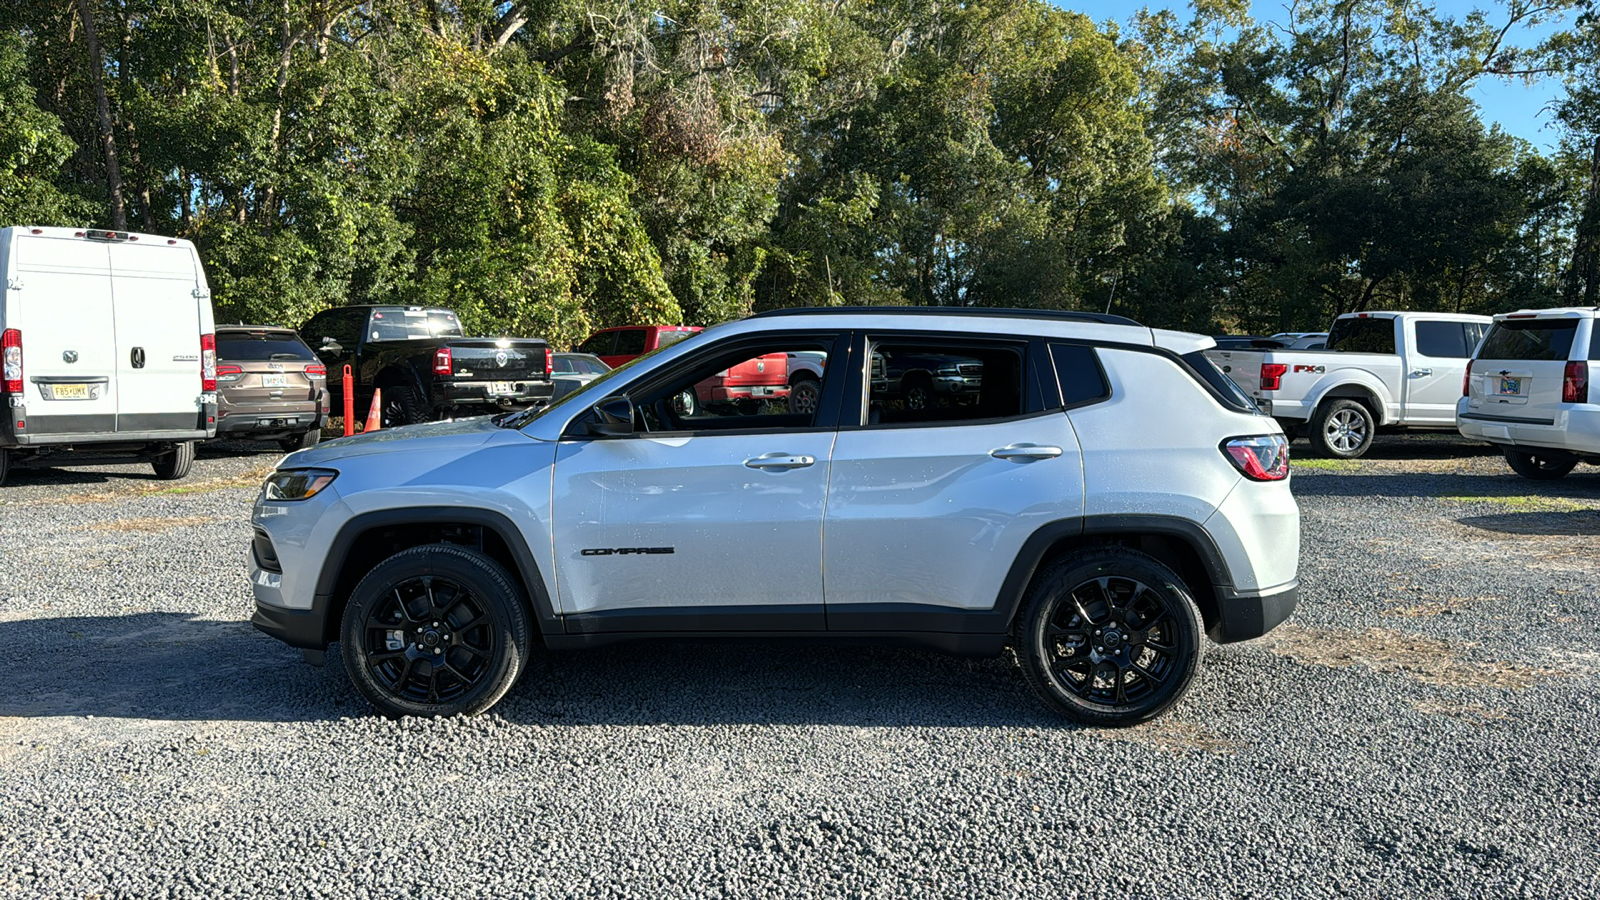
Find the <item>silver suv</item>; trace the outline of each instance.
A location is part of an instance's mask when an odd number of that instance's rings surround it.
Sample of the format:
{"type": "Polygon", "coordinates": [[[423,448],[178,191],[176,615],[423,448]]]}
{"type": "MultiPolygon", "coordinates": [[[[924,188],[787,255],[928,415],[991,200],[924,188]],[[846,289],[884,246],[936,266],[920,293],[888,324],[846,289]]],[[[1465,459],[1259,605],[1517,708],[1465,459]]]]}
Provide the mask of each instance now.
{"type": "Polygon", "coordinates": [[[537,647],[566,650],[641,639],[804,638],[910,644],[977,656],[1013,647],[1026,679],[1047,705],[1080,722],[1120,726],[1151,719],[1180,699],[1195,675],[1204,642],[1256,638],[1288,617],[1297,600],[1298,510],[1290,491],[1283,433],[1204,358],[1211,338],[1146,328],[1122,317],[1029,311],[849,308],[774,312],[716,327],[607,373],[541,411],[385,430],[292,453],[267,480],[254,509],[251,560],[257,628],[303,650],[314,664],[335,641],[359,691],[386,715],[444,715],[486,711],[511,687],[537,647]],[[820,356],[820,396],[802,412],[780,398],[741,410],[685,405],[677,399],[716,372],[776,354],[820,356]],[[979,368],[976,397],[934,393],[919,404],[872,389],[871,359],[956,356],[979,368]]]}

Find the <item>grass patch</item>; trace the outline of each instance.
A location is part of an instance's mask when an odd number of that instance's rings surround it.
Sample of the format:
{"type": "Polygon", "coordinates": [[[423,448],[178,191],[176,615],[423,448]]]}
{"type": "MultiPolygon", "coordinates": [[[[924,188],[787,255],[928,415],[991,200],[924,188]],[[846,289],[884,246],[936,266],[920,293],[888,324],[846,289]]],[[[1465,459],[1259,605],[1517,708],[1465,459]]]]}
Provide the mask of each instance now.
{"type": "Polygon", "coordinates": [[[191,516],[187,517],[136,517],[116,520],[87,526],[89,531],[100,531],[150,533],[157,533],[179,527],[210,524],[219,520],[207,517],[191,516]]]}
{"type": "Polygon", "coordinates": [[[1502,496],[1480,496],[1462,495],[1460,496],[1445,496],[1440,499],[1466,504],[1496,504],[1513,510],[1536,512],[1571,512],[1595,509],[1592,504],[1580,502],[1565,498],[1528,495],[1502,496]]]}
{"type": "Polygon", "coordinates": [[[1291,469],[1300,468],[1339,472],[1346,472],[1357,471],[1361,468],[1361,464],[1355,460],[1337,459],[1311,458],[1307,459],[1291,459],[1291,469]]]}

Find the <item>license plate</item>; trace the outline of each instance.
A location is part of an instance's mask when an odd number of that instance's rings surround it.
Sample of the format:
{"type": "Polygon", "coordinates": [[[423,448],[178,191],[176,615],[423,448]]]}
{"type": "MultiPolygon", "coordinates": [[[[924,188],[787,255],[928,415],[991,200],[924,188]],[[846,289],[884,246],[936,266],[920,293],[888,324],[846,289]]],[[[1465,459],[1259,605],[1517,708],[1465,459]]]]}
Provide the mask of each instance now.
{"type": "Polygon", "coordinates": [[[263,387],[282,387],[286,386],[286,375],[282,374],[263,374],[261,377],[263,387]]]}
{"type": "Polygon", "coordinates": [[[773,395],[776,392],[776,388],[772,387],[757,386],[752,388],[752,396],[761,397],[773,395]]]}
{"type": "Polygon", "coordinates": [[[264,427],[283,427],[297,424],[297,417],[289,418],[266,418],[258,419],[257,426],[264,427]]]}
{"type": "Polygon", "coordinates": [[[55,384],[52,390],[53,399],[64,400],[89,400],[89,386],[85,384],[55,384]]]}
{"type": "Polygon", "coordinates": [[[1501,377],[1499,383],[1498,393],[1502,395],[1516,395],[1520,394],[1521,382],[1521,378],[1501,377]]]}
{"type": "Polygon", "coordinates": [[[490,393],[502,395],[515,393],[514,384],[509,382],[492,382],[490,386],[490,393]]]}

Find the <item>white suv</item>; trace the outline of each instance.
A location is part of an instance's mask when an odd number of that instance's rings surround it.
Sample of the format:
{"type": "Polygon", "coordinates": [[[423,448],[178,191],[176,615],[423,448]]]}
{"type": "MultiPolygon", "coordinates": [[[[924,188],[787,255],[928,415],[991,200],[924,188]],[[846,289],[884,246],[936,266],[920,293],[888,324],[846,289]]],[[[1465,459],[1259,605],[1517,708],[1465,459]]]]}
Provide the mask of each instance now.
{"type": "Polygon", "coordinates": [[[1181,697],[1195,674],[1206,635],[1219,643],[1257,637],[1287,618],[1296,603],[1299,523],[1282,432],[1204,358],[1211,338],[1146,328],[1116,316],[1008,311],[849,308],[774,312],[717,327],[605,374],[541,411],[380,431],[291,454],[268,479],[254,509],[251,559],[257,627],[301,649],[314,664],[335,640],[359,690],[385,714],[443,715],[485,711],[511,687],[536,645],[564,650],[638,639],[803,638],[919,645],[961,654],[995,655],[1011,644],[1030,683],[1049,706],[1082,722],[1120,726],[1153,718],[1181,697]],[[820,354],[821,390],[813,410],[798,411],[780,397],[747,410],[710,410],[674,402],[714,373],[773,354],[820,354]],[[911,404],[870,377],[869,359],[892,355],[957,357],[982,369],[979,394],[911,404]]]}
{"type": "Polygon", "coordinates": [[[1562,308],[1498,315],[1469,365],[1457,411],[1458,427],[1462,435],[1497,445],[1515,472],[1533,479],[1555,479],[1566,475],[1581,461],[1600,465],[1600,404],[1592,401],[1589,384],[1590,361],[1600,360],[1600,335],[1596,334],[1596,308],[1562,308]]]}

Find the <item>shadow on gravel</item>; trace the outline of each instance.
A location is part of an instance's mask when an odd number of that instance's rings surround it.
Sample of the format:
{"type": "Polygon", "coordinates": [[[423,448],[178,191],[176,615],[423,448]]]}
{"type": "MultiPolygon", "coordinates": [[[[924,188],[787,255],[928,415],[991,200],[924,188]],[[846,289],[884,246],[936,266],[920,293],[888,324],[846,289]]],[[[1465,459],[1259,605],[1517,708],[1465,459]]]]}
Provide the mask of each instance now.
{"type": "MultiPolygon", "coordinates": [[[[1443,460],[1495,456],[1500,455],[1499,451],[1486,444],[1469,441],[1457,435],[1444,433],[1431,434],[1410,434],[1378,435],[1362,459],[1382,461],[1425,460],[1443,460]]],[[[1292,450],[1311,457],[1312,452],[1307,442],[1301,440],[1292,444],[1292,450]]]]}
{"type": "Polygon", "coordinates": [[[1533,498],[1530,503],[1542,498],[1600,499],[1600,477],[1586,477],[1581,471],[1556,482],[1536,482],[1514,474],[1488,475],[1419,472],[1395,474],[1316,473],[1306,478],[1297,471],[1292,491],[1298,496],[1354,497],[1403,497],[1448,498],[1454,497],[1533,498]]]}
{"type": "MultiPolygon", "coordinates": [[[[20,467],[11,469],[7,476],[7,483],[20,487],[31,486],[40,487],[107,484],[158,480],[149,464],[133,463],[107,467],[87,466],[64,459],[61,467],[20,467]]],[[[195,452],[198,461],[242,459],[264,456],[283,456],[284,452],[276,443],[269,443],[229,440],[201,444],[195,452]]]]}
{"type": "Polygon", "coordinates": [[[1600,511],[1592,510],[1566,511],[1538,511],[1462,517],[1456,521],[1471,527],[1504,534],[1527,536],[1600,536],[1600,511]]]}
{"type": "MultiPolygon", "coordinates": [[[[960,659],[926,651],[794,644],[643,644],[586,651],[536,654],[520,681],[492,712],[512,723],[545,725],[789,724],[1072,727],[1044,709],[1030,692],[1009,655],[992,659],[960,659]]],[[[86,716],[181,721],[302,722],[377,715],[348,681],[334,645],[322,670],[304,664],[298,652],[255,632],[246,621],[204,621],[173,612],[136,615],[25,620],[0,623],[0,643],[11,649],[7,691],[0,695],[0,717],[86,716]]]]}
{"type": "Polygon", "coordinates": [[[201,620],[178,613],[147,613],[124,616],[60,618],[0,622],[0,645],[7,648],[6,691],[0,694],[0,717],[77,716],[144,718],[165,720],[308,721],[362,714],[367,707],[338,679],[303,664],[298,654],[255,632],[247,622],[201,620]]]}

